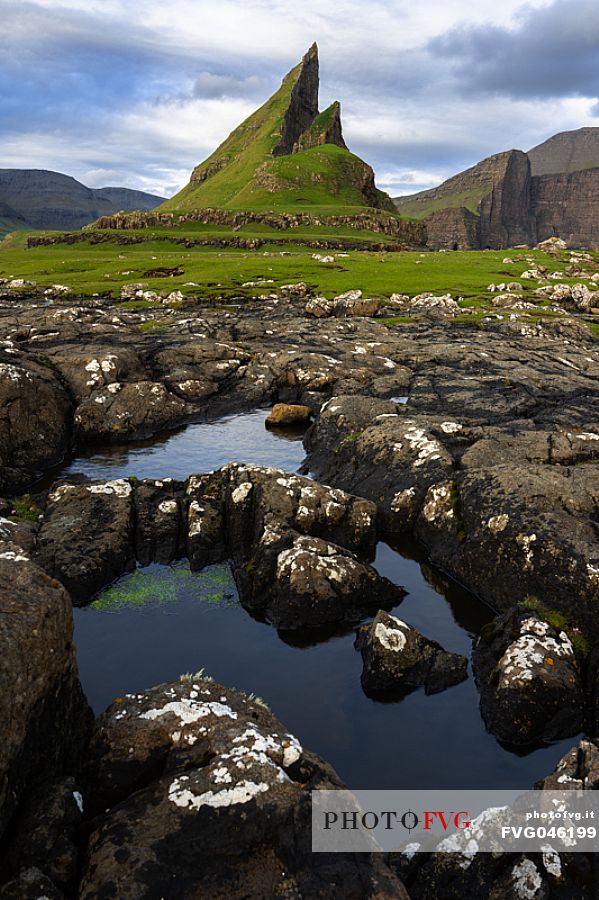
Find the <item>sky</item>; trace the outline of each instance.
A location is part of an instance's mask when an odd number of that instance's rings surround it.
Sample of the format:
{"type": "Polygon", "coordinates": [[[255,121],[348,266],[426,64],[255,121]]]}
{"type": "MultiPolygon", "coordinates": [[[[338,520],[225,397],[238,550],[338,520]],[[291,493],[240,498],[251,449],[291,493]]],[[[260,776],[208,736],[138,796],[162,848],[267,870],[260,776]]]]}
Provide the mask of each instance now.
{"type": "Polygon", "coordinates": [[[587,0],[367,0],[187,0],[0,0],[0,168],[46,168],[72,175],[91,187],[118,185],[170,196],[187,182],[193,166],[209,155],[234,127],[267,99],[314,41],[320,45],[321,109],[340,99],[345,138],[350,148],[374,167],[378,186],[397,196],[429,188],[487,156],[511,148],[527,150],[557,132],[587,125],[599,126],[599,2],[587,0]]]}

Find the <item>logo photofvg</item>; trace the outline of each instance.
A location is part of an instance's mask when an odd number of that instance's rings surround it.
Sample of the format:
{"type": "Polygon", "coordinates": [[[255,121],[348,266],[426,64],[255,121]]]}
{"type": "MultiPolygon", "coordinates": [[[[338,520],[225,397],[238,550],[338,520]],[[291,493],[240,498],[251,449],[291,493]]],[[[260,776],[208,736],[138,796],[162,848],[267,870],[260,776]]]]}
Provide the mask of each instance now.
{"type": "Polygon", "coordinates": [[[420,852],[438,852],[457,853],[469,858],[476,852],[544,852],[548,839],[556,852],[594,852],[598,851],[599,791],[471,791],[340,791],[312,791],[312,852],[374,852],[389,851],[404,852],[411,856],[420,852]]]}
{"type": "Polygon", "coordinates": [[[411,809],[403,812],[394,810],[383,810],[379,811],[371,810],[359,810],[337,812],[329,810],[324,812],[324,830],[329,831],[334,828],[339,828],[343,830],[357,830],[374,831],[380,828],[390,831],[398,827],[402,828],[409,833],[423,829],[424,832],[447,833],[451,831],[463,831],[471,826],[471,815],[465,810],[456,811],[438,810],[424,810],[418,813],[411,809]]]}

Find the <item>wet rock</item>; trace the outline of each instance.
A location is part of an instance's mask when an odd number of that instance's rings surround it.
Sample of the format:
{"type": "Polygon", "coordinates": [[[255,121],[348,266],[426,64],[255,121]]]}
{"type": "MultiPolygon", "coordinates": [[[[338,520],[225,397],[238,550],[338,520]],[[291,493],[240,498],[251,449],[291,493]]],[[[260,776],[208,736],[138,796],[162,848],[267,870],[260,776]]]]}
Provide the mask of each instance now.
{"type": "Polygon", "coordinates": [[[309,455],[309,465],[328,483],[339,484],[377,501],[385,529],[395,531],[410,530],[431,486],[452,476],[454,459],[445,447],[446,435],[461,431],[462,426],[456,421],[422,422],[407,415],[405,406],[393,402],[345,396],[332,398],[321,410],[319,418],[306,436],[305,442],[309,455]]]}
{"type": "Polygon", "coordinates": [[[30,481],[32,474],[61,459],[69,438],[72,413],[72,402],[52,369],[13,355],[0,362],[0,491],[9,492],[18,490],[30,481]]]}
{"type": "Polygon", "coordinates": [[[396,617],[380,610],[371,624],[362,626],[355,644],[361,652],[363,660],[362,685],[367,693],[398,689],[410,690],[423,686],[427,694],[437,693],[466,679],[468,660],[463,656],[445,651],[438,643],[427,638],[415,629],[396,617]]]}
{"type": "Polygon", "coordinates": [[[0,835],[4,831],[22,796],[34,779],[52,778],[61,773],[75,771],[88,735],[91,716],[79,682],[72,632],[73,626],[71,602],[64,588],[26,558],[20,548],[4,543],[0,547],[0,728],[3,738],[0,748],[0,835]]]}
{"type": "Polygon", "coordinates": [[[227,556],[225,537],[224,493],[221,477],[208,475],[198,475],[189,477],[186,485],[187,515],[186,553],[192,570],[200,569],[211,563],[223,561],[227,556]]]}
{"type": "Polygon", "coordinates": [[[143,566],[152,562],[169,563],[183,555],[185,551],[184,518],[184,497],[182,484],[169,479],[153,481],[145,481],[133,484],[135,535],[135,550],[137,559],[143,566]]]}
{"type": "Polygon", "coordinates": [[[567,737],[581,731],[583,720],[583,695],[579,670],[572,644],[565,632],[556,630],[533,613],[523,611],[504,614],[487,627],[475,645],[473,659],[474,673],[481,695],[481,713],[487,727],[498,739],[511,744],[528,744],[567,737]]]}
{"type": "Polygon", "coordinates": [[[41,564],[49,574],[61,581],[70,592],[75,603],[85,603],[98,591],[134,566],[135,556],[132,486],[126,479],[85,484],[65,483],[50,492],[37,540],[37,555],[41,564]]]}
{"type": "Polygon", "coordinates": [[[189,681],[163,685],[113,704],[99,719],[90,754],[89,779],[94,791],[93,807],[102,811],[91,836],[79,897],[94,898],[109,884],[118,897],[278,896],[291,886],[298,896],[329,896],[331,884],[347,898],[407,898],[401,883],[379,856],[311,853],[311,790],[342,787],[336,773],[318,757],[306,752],[263,704],[221,686],[193,677],[189,681]]]}
{"type": "Polygon", "coordinates": [[[16,815],[11,822],[10,834],[0,861],[1,881],[7,881],[16,876],[20,870],[34,868],[38,869],[57,887],[69,894],[74,892],[77,882],[78,848],[78,828],[81,824],[83,808],[83,799],[74,778],[70,777],[35,785],[29,790],[23,799],[16,815]]]}
{"type": "Polygon", "coordinates": [[[371,567],[361,562],[355,555],[341,547],[319,538],[303,535],[266,523],[264,532],[251,560],[238,567],[236,574],[243,605],[254,614],[262,616],[277,628],[291,630],[359,620],[364,611],[382,606],[390,608],[398,604],[406,594],[403,590],[381,576],[371,567]]]}
{"type": "Polygon", "coordinates": [[[292,425],[308,423],[311,417],[311,411],[309,407],[302,405],[298,405],[279,403],[273,406],[271,414],[266,418],[266,425],[292,425]]]}
{"type": "Polygon", "coordinates": [[[116,382],[96,391],[89,399],[82,402],[77,409],[74,421],[76,433],[80,439],[87,441],[94,439],[112,439],[117,435],[120,440],[124,434],[130,439],[147,437],[158,431],[182,422],[188,410],[187,405],[183,399],[169,392],[163,384],[148,381],[131,384],[116,382]]]}
{"type": "Polygon", "coordinates": [[[267,523],[332,542],[369,559],[373,558],[377,535],[375,505],[369,501],[296,475],[290,475],[278,469],[232,464],[224,467],[216,477],[223,479],[226,486],[226,528],[229,551],[233,558],[248,560],[262,539],[267,523]]]}

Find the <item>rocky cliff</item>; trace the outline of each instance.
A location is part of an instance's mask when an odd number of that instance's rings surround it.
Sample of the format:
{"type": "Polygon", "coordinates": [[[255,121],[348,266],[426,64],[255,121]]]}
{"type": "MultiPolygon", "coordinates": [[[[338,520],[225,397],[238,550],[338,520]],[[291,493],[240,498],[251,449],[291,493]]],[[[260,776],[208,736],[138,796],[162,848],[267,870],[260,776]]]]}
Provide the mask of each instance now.
{"type": "Polygon", "coordinates": [[[17,219],[23,222],[23,227],[47,229],[78,229],[102,215],[107,215],[126,209],[151,210],[161,202],[163,198],[142,192],[115,187],[91,189],[71,177],[53,171],[22,169],[0,169],[0,203],[11,209],[17,219]]]}
{"type": "Polygon", "coordinates": [[[557,135],[528,154],[515,150],[500,153],[449,179],[439,187],[394,200],[399,213],[420,219],[427,225],[429,249],[498,249],[523,244],[532,245],[550,236],[562,237],[570,247],[599,247],[599,129],[586,128],[557,135]]]}
{"type": "Polygon", "coordinates": [[[559,173],[532,178],[531,189],[531,205],[536,224],[537,240],[541,241],[551,236],[561,237],[571,247],[599,247],[599,167],[591,169],[566,173],[559,173]]]}

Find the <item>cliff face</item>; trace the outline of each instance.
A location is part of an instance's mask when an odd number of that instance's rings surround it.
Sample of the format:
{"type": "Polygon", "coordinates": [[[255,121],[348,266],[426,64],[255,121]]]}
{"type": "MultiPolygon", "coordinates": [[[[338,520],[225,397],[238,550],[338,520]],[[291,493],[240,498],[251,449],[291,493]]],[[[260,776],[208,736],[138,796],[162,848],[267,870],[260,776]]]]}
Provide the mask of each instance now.
{"type": "Polygon", "coordinates": [[[332,144],[346,150],[348,149],[343,137],[341,120],[340,103],[336,100],[331,106],[317,116],[310,127],[299,137],[293,148],[294,153],[325,144],[332,144]]]}
{"type": "Polygon", "coordinates": [[[599,246],[599,129],[587,128],[558,135],[531,151],[532,161],[528,154],[515,150],[500,153],[449,179],[437,188],[394,200],[400,213],[422,219],[427,227],[429,248],[434,249],[500,249],[522,244],[532,245],[551,236],[559,236],[571,247],[599,246]],[[537,176],[530,170],[563,166],[565,170],[537,176]],[[594,153],[598,159],[594,168],[586,165],[594,153]]]}
{"type": "Polygon", "coordinates": [[[546,175],[533,178],[531,196],[532,211],[536,221],[537,239],[540,241],[554,235],[563,239],[570,247],[599,247],[599,167],[591,169],[567,173],[546,175]]]}
{"type": "Polygon", "coordinates": [[[108,215],[123,209],[151,210],[161,202],[163,198],[137,191],[119,188],[91,189],[70,177],[56,172],[41,170],[1,169],[0,174],[0,202],[11,209],[23,223],[23,227],[50,229],[77,229],[93,221],[101,215],[108,215]]]}
{"type": "Polygon", "coordinates": [[[464,207],[456,208],[441,209],[433,213],[424,220],[427,232],[427,247],[432,250],[470,250],[480,248],[480,221],[477,215],[464,207]]]}
{"type": "Polygon", "coordinates": [[[313,44],[301,61],[298,74],[293,70],[286,78],[294,80],[290,101],[285,112],[281,126],[281,139],[272,151],[272,156],[278,156],[290,154],[301,135],[311,126],[318,115],[319,81],[319,62],[317,45],[313,44]]]}
{"type": "Polygon", "coordinates": [[[514,245],[535,243],[535,225],[530,206],[530,163],[526,153],[514,150],[501,155],[501,167],[497,170],[495,179],[491,192],[483,197],[479,205],[480,235],[480,247],[493,249],[509,247],[514,245]]]}

